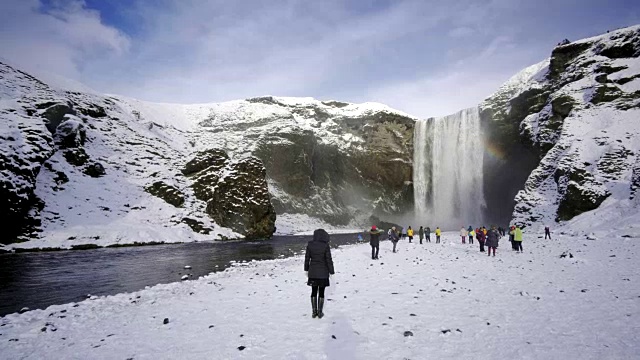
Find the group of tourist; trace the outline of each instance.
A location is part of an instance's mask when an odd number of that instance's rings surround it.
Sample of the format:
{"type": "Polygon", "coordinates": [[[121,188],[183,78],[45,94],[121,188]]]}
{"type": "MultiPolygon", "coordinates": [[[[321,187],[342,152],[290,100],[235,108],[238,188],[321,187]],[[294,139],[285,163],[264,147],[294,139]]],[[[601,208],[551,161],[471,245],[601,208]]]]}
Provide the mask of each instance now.
{"type": "MultiPolygon", "coordinates": [[[[305,256],[304,268],[308,279],[307,283],[311,288],[312,318],[321,318],[324,316],[323,309],[325,288],[330,285],[329,277],[335,273],[329,245],[329,234],[323,229],[314,230],[313,240],[308,243],[305,256]]],[[[461,240],[464,245],[468,239],[469,244],[473,244],[474,238],[478,241],[480,252],[484,252],[487,247],[488,256],[496,256],[496,251],[500,238],[506,235],[506,229],[493,226],[488,230],[485,226],[474,228],[470,226],[466,228],[462,227],[460,231],[461,240]]],[[[371,256],[375,261],[379,255],[380,237],[384,232],[373,225],[370,230],[365,232],[369,235],[369,241],[372,251],[371,256]]],[[[523,233],[520,225],[514,225],[509,228],[509,240],[514,251],[522,252],[523,233]]],[[[397,244],[403,236],[402,230],[394,226],[387,231],[387,236],[393,245],[393,253],[397,252],[397,244]]],[[[431,228],[420,226],[417,232],[421,245],[426,238],[426,242],[431,242],[431,228]]],[[[415,235],[414,231],[410,225],[405,233],[411,243],[415,235]]],[[[440,243],[442,231],[437,226],[435,230],[436,243],[440,243]]],[[[551,237],[548,225],[545,229],[545,239],[551,237]]]]}

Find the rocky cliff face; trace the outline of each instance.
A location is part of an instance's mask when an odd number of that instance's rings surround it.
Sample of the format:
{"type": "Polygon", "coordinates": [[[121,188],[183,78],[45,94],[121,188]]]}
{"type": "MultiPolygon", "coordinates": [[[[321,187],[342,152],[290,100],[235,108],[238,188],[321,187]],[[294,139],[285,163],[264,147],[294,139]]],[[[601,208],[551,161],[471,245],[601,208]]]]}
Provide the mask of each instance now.
{"type": "MultiPolygon", "coordinates": [[[[310,229],[317,220],[328,226],[359,226],[373,219],[387,219],[413,210],[413,137],[415,118],[376,103],[355,104],[300,98],[262,97],[216,104],[187,105],[157,104],[87,91],[80,92],[44,82],[9,65],[0,63],[0,207],[8,224],[3,242],[30,240],[28,245],[73,247],[88,242],[106,244],[136,242],[182,241],[245,237],[264,238],[273,235],[276,220],[300,216],[310,229]]],[[[589,39],[558,45],[549,59],[520,72],[480,105],[482,125],[485,136],[484,187],[490,223],[513,221],[526,224],[571,221],[592,210],[620,206],[637,209],[640,148],[640,27],[631,27],[589,39]]]]}
{"type": "MultiPolygon", "coordinates": [[[[528,174],[523,189],[516,194],[513,221],[528,224],[539,222],[567,221],[585,212],[598,208],[609,198],[613,204],[626,201],[634,195],[634,176],[638,158],[640,127],[637,120],[640,114],[640,28],[635,26],[592,38],[560,45],[553,50],[551,58],[520,73],[482,104],[483,116],[490,143],[507,154],[506,161],[495,164],[488,171],[498,171],[504,175],[509,167],[518,170],[508,182],[516,184],[523,175],[528,174]]],[[[499,181],[486,184],[490,187],[499,188],[499,181]]]]}
{"type": "Polygon", "coordinates": [[[200,121],[193,135],[197,142],[210,142],[209,134],[216,134],[216,145],[232,153],[254,155],[265,164],[273,204],[278,214],[302,214],[321,219],[333,225],[345,225],[359,217],[365,218],[373,214],[380,215],[397,214],[407,209],[406,203],[412,203],[411,169],[413,126],[415,119],[377,104],[356,105],[337,102],[323,102],[311,99],[263,97],[228,104],[212,109],[207,118],[200,121]]]}
{"type": "Polygon", "coordinates": [[[244,237],[249,238],[269,238],[275,230],[276,214],[309,216],[337,226],[348,224],[357,218],[401,213],[412,199],[411,168],[413,124],[415,119],[379,104],[352,104],[301,99],[266,97],[216,104],[194,105],[153,104],[120,97],[68,90],[63,86],[48,84],[7,64],[0,64],[0,114],[2,118],[0,164],[0,205],[11,225],[6,229],[10,234],[2,242],[29,241],[24,246],[52,246],[71,247],[86,243],[166,242],[244,237]]]}
{"type": "Polygon", "coordinates": [[[88,92],[80,93],[41,82],[36,78],[9,65],[0,63],[0,208],[5,216],[3,243],[28,241],[26,247],[76,247],[87,243],[110,244],[141,242],[169,242],[243,237],[252,238],[268,238],[274,233],[275,212],[269,198],[264,165],[256,158],[233,159],[225,154],[225,162],[219,169],[208,163],[209,159],[198,162],[197,152],[182,129],[142,118],[139,112],[118,99],[88,92]]]}

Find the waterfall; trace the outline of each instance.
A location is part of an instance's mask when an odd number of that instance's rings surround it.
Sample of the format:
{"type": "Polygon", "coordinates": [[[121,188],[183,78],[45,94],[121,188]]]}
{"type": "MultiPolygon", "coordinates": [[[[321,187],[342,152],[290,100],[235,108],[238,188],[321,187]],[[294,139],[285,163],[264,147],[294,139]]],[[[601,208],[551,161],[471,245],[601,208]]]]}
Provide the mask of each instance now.
{"type": "Polygon", "coordinates": [[[440,118],[416,121],[414,132],[413,182],[414,190],[414,200],[416,224],[430,226],[433,230],[436,226],[447,229],[458,229],[461,225],[468,226],[490,225],[480,223],[483,219],[483,212],[486,207],[483,192],[483,146],[480,127],[479,109],[474,107],[440,118]]]}

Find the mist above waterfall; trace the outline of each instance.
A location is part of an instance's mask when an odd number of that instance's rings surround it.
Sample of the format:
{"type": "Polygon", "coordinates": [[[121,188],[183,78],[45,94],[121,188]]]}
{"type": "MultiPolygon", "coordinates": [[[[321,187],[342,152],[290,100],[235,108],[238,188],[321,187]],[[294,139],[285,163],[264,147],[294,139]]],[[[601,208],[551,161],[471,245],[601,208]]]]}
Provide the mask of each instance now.
{"type": "Polygon", "coordinates": [[[457,229],[462,225],[466,227],[470,225],[474,226],[483,225],[484,213],[486,207],[483,189],[483,143],[481,134],[479,109],[475,106],[441,118],[433,118],[416,122],[414,133],[414,170],[413,174],[414,196],[414,217],[417,224],[448,229],[457,229]]]}

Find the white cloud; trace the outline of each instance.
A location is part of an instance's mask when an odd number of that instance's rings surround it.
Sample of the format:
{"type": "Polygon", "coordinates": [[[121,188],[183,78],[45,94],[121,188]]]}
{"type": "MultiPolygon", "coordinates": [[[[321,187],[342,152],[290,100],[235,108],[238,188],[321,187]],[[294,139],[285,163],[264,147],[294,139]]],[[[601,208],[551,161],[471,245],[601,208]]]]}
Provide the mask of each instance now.
{"type": "Polygon", "coordinates": [[[287,0],[190,0],[135,0],[124,10],[127,16],[118,29],[105,24],[96,10],[89,10],[81,0],[52,0],[54,5],[43,11],[39,0],[5,0],[0,3],[0,57],[8,58],[28,69],[42,69],[78,80],[102,92],[116,93],[152,101],[193,103],[228,100],[268,94],[286,96],[310,96],[349,101],[378,101],[423,117],[445,115],[461,108],[475,105],[517,71],[548,56],[552,46],[535,21],[528,21],[536,28],[524,28],[520,22],[531,8],[540,9],[539,18],[544,18],[545,8],[537,8],[523,0],[452,0],[445,3],[434,0],[400,0],[387,3],[333,0],[313,1],[287,0]]]}
{"type": "Polygon", "coordinates": [[[448,35],[453,38],[464,38],[470,36],[474,34],[474,29],[470,27],[464,26],[460,27],[458,27],[451,30],[448,35]]]}
{"type": "Polygon", "coordinates": [[[98,11],[87,9],[83,1],[76,0],[55,2],[47,11],[41,11],[41,3],[36,0],[0,2],[0,55],[32,71],[48,71],[75,78],[80,76],[81,66],[92,59],[99,57],[104,58],[122,55],[129,49],[129,39],[117,29],[102,24],[98,11]]]}
{"type": "Polygon", "coordinates": [[[485,98],[496,90],[499,85],[506,79],[498,74],[481,74],[470,71],[447,72],[441,76],[429,77],[380,87],[367,95],[371,98],[413,115],[423,118],[444,116],[465,108],[476,106],[485,98]]]}
{"type": "Polygon", "coordinates": [[[228,2],[179,2],[169,7],[177,9],[169,15],[165,9],[145,7],[142,11],[146,19],[148,32],[136,45],[137,58],[129,65],[139,70],[139,76],[134,84],[122,82],[114,83],[113,76],[105,72],[104,78],[99,80],[109,91],[161,101],[218,101],[267,94],[305,96],[324,81],[350,68],[379,51],[388,43],[401,39],[405,35],[422,31],[437,24],[444,15],[442,11],[433,11],[426,17],[419,10],[419,2],[403,2],[385,11],[362,16],[346,15],[340,1],[321,2],[309,8],[296,1],[285,1],[237,15],[234,21],[229,20],[237,10],[228,2]],[[165,61],[156,61],[163,56],[165,61]]]}

